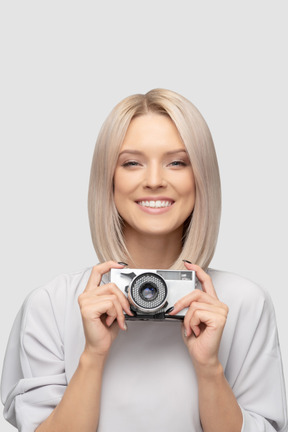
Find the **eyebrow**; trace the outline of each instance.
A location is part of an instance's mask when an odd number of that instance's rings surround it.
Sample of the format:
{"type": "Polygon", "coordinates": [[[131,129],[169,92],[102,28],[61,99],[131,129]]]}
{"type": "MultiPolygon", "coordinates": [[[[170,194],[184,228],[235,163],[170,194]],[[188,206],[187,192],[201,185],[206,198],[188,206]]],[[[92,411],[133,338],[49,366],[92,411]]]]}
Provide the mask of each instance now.
{"type": "MultiPolygon", "coordinates": [[[[128,150],[123,150],[123,151],[119,153],[119,157],[124,154],[126,153],[131,154],[141,155],[144,153],[138,150],[132,150],[126,149],[128,150]]],[[[178,150],[174,150],[164,153],[167,155],[175,154],[179,153],[183,153],[187,154],[187,151],[183,149],[176,149],[178,150]]]]}

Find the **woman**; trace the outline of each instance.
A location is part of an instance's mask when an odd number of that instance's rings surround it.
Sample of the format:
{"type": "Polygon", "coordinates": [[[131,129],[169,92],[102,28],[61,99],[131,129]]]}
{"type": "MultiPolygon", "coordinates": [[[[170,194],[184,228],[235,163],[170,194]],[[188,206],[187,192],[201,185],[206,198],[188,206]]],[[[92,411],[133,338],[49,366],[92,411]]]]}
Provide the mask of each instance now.
{"type": "Polygon", "coordinates": [[[89,195],[89,213],[92,238],[100,264],[73,275],[62,275],[44,287],[36,290],[27,298],[15,322],[8,346],[3,373],[2,390],[6,418],[23,432],[68,431],[170,431],[241,432],[287,431],[287,420],[282,367],[273,308],[269,296],[254,284],[238,276],[208,269],[216,245],[220,215],[220,183],[216,156],[209,129],[197,109],[183,97],[171,91],[158,89],[145,94],[128,97],[115,107],[101,129],[96,145],[91,172],[89,195]],[[129,321],[128,328],[125,320],[134,317],[127,298],[113,282],[108,282],[111,268],[124,269],[126,264],[131,268],[148,269],[188,269],[196,272],[200,287],[177,301],[170,313],[171,317],[188,308],[182,325],[177,321],[129,321]]]}

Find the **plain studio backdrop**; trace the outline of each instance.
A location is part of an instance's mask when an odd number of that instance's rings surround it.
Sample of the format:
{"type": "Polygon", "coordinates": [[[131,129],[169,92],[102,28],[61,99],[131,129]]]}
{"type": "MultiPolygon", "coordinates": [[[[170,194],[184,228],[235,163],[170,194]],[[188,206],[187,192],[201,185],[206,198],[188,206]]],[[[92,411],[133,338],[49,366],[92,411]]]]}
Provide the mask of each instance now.
{"type": "MultiPolygon", "coordinates": [[[[286,1],[151,1],[31,1],[2,1],[0,6],[1,76],[1,170],[1,363],[3,358],[10,330],[16,314],[28,293],[61,273],[76,271],[95,264],[95,256],[90,237],[87,212],[87,192],[91,159],[99,128],[113,106],[126,96],[159,87],[171,89],[184,95],[194,103],[204,116],[212,132],[220,165],[223,193],[223,211],[218,247],[211,266],[240,274],[256,282],[270,292],[276,310],[286,382],[288,375],[287,319],[288,290],[287,273],[288,218],[287,193],[288,176],[287,161],[287,126],[288,74],[287,61],[288,35],[286,1]]],[[[15,430],[1,418],[0,429],[4,432],[15,430]]]]}

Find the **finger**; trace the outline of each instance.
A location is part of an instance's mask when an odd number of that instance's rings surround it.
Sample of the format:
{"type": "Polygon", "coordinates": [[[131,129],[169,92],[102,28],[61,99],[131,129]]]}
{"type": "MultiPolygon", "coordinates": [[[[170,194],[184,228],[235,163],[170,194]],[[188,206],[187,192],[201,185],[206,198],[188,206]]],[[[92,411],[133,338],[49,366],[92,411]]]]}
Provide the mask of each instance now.
{"type": "Polygon", "coordinates": [[[215,298],[218,298],[213,284],[212,279],[209,274],[206,273],[201,267],[197,265],[184,262],[185,265],[187,269],[195,271],[196,275],[198,279],[201,284],[203,291],[215,298]]]}
{"type": "MultiPolygon", "coordinates": [[[[107,301],[110,302],[110,306],[105,312],[108,316],[107,321],[106,319],[106,324],[110,327],[115,320],[116,319],[120,328],[123,330],[127,330],[126,326],[125,319],[121,305],[118,300],[117,296],[113,295],[111,295],[103,298],[103,301],[107,301]]],[[[101,301],[102,301],[102,297],[101,296],[101,301]]]]}
{"type": "Polygon", "coordinates": [[[104,297],[104,296],[98,298],[96,302],[92,305],[86,306],[86,311],[83,311],[83,316],[86,318],[85,321],[90,320],[88,321],[94,320],[100,318],[103,323],[104,321],[109,328],[116,319],[119,326],[122,330],[126,330],[125,318],[121,307],[116,297],[117,296],[112,295],[104,297]]]}
{"type": "Polygon", "coordinates": [[[197,338],[200,334],[201,333],[199,325],[201,324],[201,319],[200,321],[199,315],[194,312],[192,315],[184,318],[183,325],[185,330],[185,334],[188,338],[189,337],[194,333],[194,334],[197,338]]]}
{"type": "Polygon", "coordinates": [[[200,302],[209,304],[213,305],[217,305],[219,302],[219,300],[200,290],[195,290],[180,299],[175,303],[173,311],[169,314],[173,315],[177,314],[177,313],[186,308],[190,307],[191,303],[195,301],[200,301],[200,302]]]}
{"type": "Polygon", "coordinates": [[[109,328],[112,325],[115,320],[116,316],[116,314],[114,315],[108,315],[105,321],[106,324],[109,328]]]}
{"type": "Polygon", "coordinates": [[[203,311],[208,312],[215,315],[215,316],[220,315],[226,320],[227,316],[227,311],[225,307],[222,307],[222,304],[220,303],[217,305],[210,305],[206,303],[203,303],[193,302],[189,308],[184,318],[184,324],[186,331],[186,332],[190,333],[189,328],[192,328],[192,330],[195,334],[197,337],[200,332],[200,330],[198,326],[199,325],[190,327],[192,322],[193,322],[193,316],[199,311],[203,311]]]}
{"type": "Polygon", "coordinates": [[[127,326],[125,320],[123,324],[123,326],[121,322],[120,325],[117,319],[115,322],[115,317],[110,317],[109,315],[106,319],[106,324],[108,327],[112,327],[113,323],[115,323],[117,321],[118,327],[125,331],[127,331],[127,326]]]}
{"type": "Polygon", "coordinates": [[[222,315],[226,317],[227,317],[228,313],[228,309],[225,305],[220,302],[219,302],[215,305],[204,303],[197,302],[193,302],[190,306],[186,314],[192,314],[194,311],[199,310],[208,311],[213,313],[222,315]]]}
{"type": "Polygon", "coordinates": [[[185,330],[185,334],[188,338],[189,337],[194,333],[195,337],[198,337],[200,333],[200,330],[199,325],[193,324],[192,321],[192,316],[191,314],[187,316],[187,313],[184,318],[183,325],[183,326],[185,330]]]}
{"type": "Polygon", "coordinates": [[[127,298],[123,292],[113,283],[109,283],[109,284],[102,285],[97,288],[97,296],[99,295],[100,296],[108,293],[116,295],[123,309],[128,315],[133,316],[135,315],[131,312],[130,305],[130,304],[127,298]]]}
{"type": "Polygon", "coordinates": [[[99,286],[103,275],[107,273],[113,268],[122,268],[126,266],[113,261],[109,261],[99,264],[98,264],[93,267],[85,289],[84,292],[90,291],[91,290],[99,286]]]}
{"type": "Polygon", "coordinates": [[[191,335],[191,330],[193,330],[197,337],[201,332],[200,325],[205,324],[207,330],[211,330],[216,333],[220,331],[222,333],[224,327],[226,322],[226,317],[221,314],[215,314],[214,312],[203,310],[196,310],[193,314],[188,324],[184,322],[184,324],[187,336],[191,335]],[[196,328],[196,333],[195,331],[196,328]]]}

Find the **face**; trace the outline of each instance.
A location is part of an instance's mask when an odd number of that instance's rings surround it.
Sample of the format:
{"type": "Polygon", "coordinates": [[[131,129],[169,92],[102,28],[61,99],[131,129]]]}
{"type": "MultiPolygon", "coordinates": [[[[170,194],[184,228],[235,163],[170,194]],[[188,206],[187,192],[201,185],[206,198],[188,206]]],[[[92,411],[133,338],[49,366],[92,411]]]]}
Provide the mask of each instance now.
{"type": "Polygon", "coordinates": [[[193,173],[190,161],[184,145],[176,127],[170,118],[160,114],[148,114],[133,119],[128,128],[119,156],[114,177],[114,200],[119,213],[125,222],[124,229],[124,234],[166,235],[178,231],[182,237],[184,221],[191,215],[195,201],[195,185],[193,173]]]}

